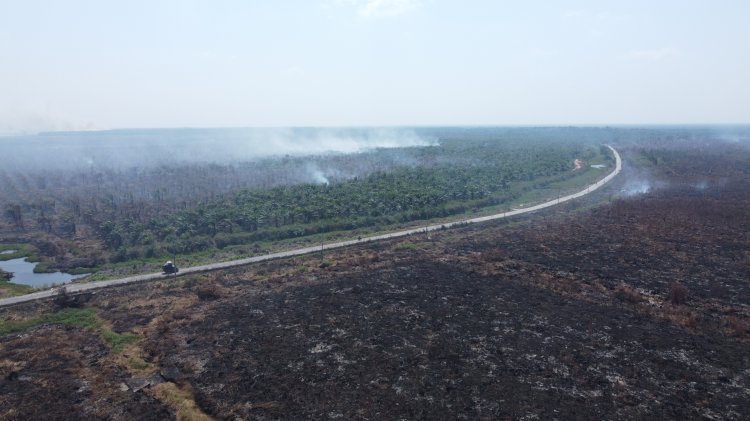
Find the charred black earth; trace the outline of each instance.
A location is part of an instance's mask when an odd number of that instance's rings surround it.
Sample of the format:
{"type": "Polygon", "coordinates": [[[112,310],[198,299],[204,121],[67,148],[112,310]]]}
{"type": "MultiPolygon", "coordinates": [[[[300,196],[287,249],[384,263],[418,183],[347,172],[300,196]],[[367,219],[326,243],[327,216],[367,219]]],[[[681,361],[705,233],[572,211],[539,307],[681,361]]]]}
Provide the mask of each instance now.
{"type": "Polygon", "coordinates": [[[518,284],[509,279],[483,277],[449,265],[415,261],[390,269],[313,286],[288,288],[280,292],[240,296],[212,309],[203,320],[169,341],[153,340],[146,347],[189,374],[199,405],[220,418],[287,419],[313,418],[372,419],[494,419],[536,417],[541,419],[662,418],[739,417],[748,411],[747,347],[719,336],[694,336],[674,327],[627,310],[597,306],[518,284]]]}

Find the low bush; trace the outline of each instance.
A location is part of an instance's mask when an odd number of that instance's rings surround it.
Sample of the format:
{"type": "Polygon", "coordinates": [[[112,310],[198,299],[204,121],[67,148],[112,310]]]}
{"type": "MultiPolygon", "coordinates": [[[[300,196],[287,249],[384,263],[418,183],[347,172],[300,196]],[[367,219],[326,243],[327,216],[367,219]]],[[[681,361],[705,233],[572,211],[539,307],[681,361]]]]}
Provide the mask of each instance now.
{"type": "Polygon", "coordinates": [[[616,298],[622,301],[633,303],[638,303],[644,301],[642,294],[636,289],[626,284],[622,284],[617,286],[614,294],[616,298]]]}
{"type": "Polygon", "coordinates": [[[689,291],[687,287],[682,284],[678,282],[673,282],[670,286],[668,294],[668,298],[671,303],[679,305],[680,304],[684,304],[687,300],[689,295],[689,291]]]}
{"type": "Polygon", "coordinates": [[[200,300],[205,301],[214,300],[222,297],[223,295],[221,290],[215,285],[201,285],[193,290],[200,300]]]}

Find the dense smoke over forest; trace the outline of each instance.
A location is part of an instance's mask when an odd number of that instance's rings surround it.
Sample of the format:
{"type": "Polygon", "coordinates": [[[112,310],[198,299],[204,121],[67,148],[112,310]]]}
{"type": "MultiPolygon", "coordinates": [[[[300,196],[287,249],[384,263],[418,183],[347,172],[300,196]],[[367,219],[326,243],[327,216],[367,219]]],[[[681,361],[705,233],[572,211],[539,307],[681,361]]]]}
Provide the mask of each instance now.
{"type": "Polygon", "coordinates": [[[313,128],[269,129],[188,129],[120,130],[93,132],[68,132],[46,133],[33,136],[7,137],[0,139],[0,152],[9,157],[12,151],[13,161],[6,164],[5,169],[28,172],[33,170],[102,168],[115,169],[201,163],[228,163],[248,161],[277,156],[297,156],[332,153],[354,153],[377,148],[386,148],[430,145],[437,143],[433,137],[422,136],[409,129],[359,129],[313,128]]]}

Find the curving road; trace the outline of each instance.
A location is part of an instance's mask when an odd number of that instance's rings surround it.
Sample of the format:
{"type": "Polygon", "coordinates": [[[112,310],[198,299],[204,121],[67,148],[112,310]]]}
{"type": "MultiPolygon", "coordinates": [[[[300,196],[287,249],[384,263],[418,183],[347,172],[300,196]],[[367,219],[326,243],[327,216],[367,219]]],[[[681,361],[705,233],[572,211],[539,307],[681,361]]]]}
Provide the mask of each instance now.
{"type": "MultiPolygon", "coordinates": [[[[421,227],[353,240],[337,242],[247,258],[180,269],[178,276],[223,269],[276,259],[308,254],[325,250],[335,249],[368,242],[402,237],[417,233],[421,233],[443,229],[465,224],[483,222],[532,212],[546,208],[581,197],[596,190],[611,180],[621,172],[622,162],[619,154],[613,147],[606,145],[614,154],[616,162],[615,169],[601,180],[576,193],[526,208],[518,209],[506,212],[447,223],[430,225],[421,227]]],[[[97,289],[126,284],[163,279],[167,277],[161,273],[151,273],[112,280],[66,285],[65,289],[71,293],[97,289]]],[[[57,288],[25,295],[0,299],[0,307],[35,300],[53,297],[58,293],[57,288]]]]}

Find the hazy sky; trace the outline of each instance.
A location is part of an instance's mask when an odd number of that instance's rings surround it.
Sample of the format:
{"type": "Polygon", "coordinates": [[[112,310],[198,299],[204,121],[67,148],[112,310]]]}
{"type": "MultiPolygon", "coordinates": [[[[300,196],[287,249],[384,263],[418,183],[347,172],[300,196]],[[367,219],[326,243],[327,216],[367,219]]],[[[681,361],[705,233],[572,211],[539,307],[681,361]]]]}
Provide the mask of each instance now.
{"type": "Polygon", "coordinates": [[[518,1],[488,0],[391,0],[83,1],[0,0],[0,132],[141,127],[463,125],[698,123],[750,123],[750,0],[518,1]]]}

